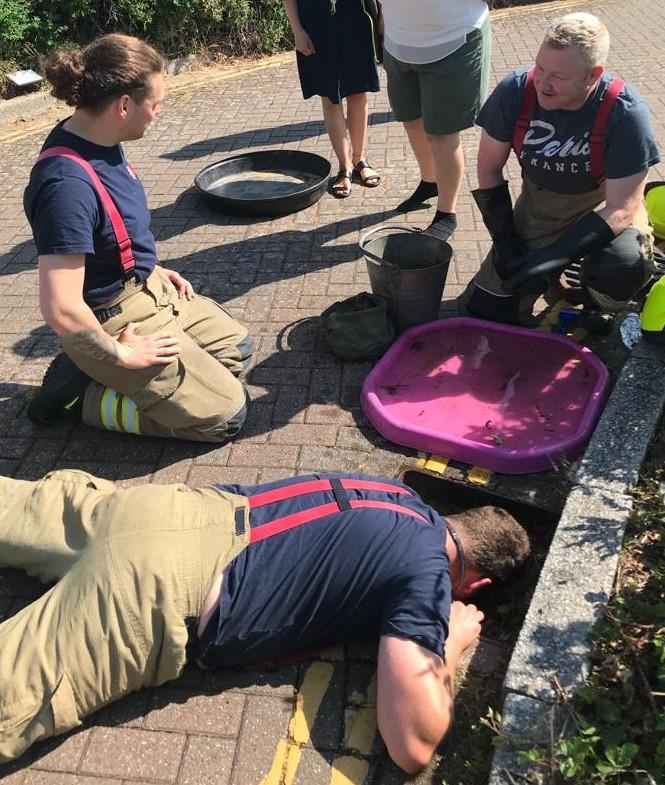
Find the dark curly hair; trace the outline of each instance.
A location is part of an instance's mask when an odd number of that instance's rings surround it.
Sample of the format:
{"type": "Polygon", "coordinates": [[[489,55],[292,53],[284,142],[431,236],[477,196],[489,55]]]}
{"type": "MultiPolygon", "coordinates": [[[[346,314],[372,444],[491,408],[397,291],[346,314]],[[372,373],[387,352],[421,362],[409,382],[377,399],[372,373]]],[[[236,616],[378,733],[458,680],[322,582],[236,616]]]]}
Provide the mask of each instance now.
{"type": "Polygon", "coordinates": [[[83,49],[61,49],[44,58],[42,64],[44,74],[52,86],[51,94],[71,106],[95,112],[101,111],[114,99],[125,93],[137,98],[149,92],[149,80],[154,74],[163,72],[165,65],[163,57],[151,46],[138,38],[115,33],[100,37],[83,49]]]}

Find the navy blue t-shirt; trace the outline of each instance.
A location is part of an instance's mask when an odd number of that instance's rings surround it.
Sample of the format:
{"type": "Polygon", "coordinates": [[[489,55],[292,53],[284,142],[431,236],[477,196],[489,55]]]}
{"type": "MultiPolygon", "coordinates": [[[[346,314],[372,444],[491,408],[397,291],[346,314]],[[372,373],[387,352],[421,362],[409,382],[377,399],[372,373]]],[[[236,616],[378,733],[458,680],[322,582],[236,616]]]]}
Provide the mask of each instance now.
{"type": "MultiPolygon", "coordinates": [[[[597,87],[579,110],[543,110],[536,99],[534,114],[524,140],[520,161],[524,174],[537,185],[558,193],[571,194],[588,192],[595,189],[596,185],[591,175],[590,150],[589,138],[600,102],[612,78],[610,74],[603,74],[597,87]]],[[[614,104],[606,122],[604,160],[605,176],[610,179],[627,177],[644,171],[661,160],[651,121],[649,108],[633,88],[626,84],[614,104]]],[[[500,82],[482,107],[476,122],[494,139],[504,142],[511,142],[524,93],[528,68],[510,73],[500,82]]]]}
{"type": "MultiPolygon", "coordinates": [[[[331,489],[251,509],[250,520],[252,529],[300,511],[324,504],[333,504],[336,510],[324,517],[250,544],[226,569],[218,608],[199,641],[197,658],[204,667],[236,667],[275,660],[338,643],[376,640],[384,634],[410,639],[442,657],[447,632],[451,600],[449,560],[445,550],[446,522],[410,489],[396,481],[389,481],[394,491],[344,490],[352,504],[360,500],[375,500],[413,510],[419,517],[386,508],[355,508],[339,511],[331,489]]],[[[325,474],[286,480],[259,486],[218,486],[224,490],[248,496],[315,479],[350,478],[388,483],[365,475],[325,474]]]]}
{"type": "MultiPolygon", "coordinates": [[[[62,157],[52,157],[34,165],[24,195],[24,208],[32,229],[38,254],[86,254],[84,286],[84,299],[90,306],[106,302],[122,292],[124,277],[120,264],[118,247],[110,220],[86,172],[75,162],[62,157]]],[[[121,144],[108,147],[95,144],[67,131],[59,123],[47,137],[43,150],[56,146],[68,146],[90,162],[120,212],[131,240],[136,266],[134,273],[137,280],[145,280],[157,262],[155,240],[150,228],[150,215],[143,186],[126,159],[121,144]]]]}

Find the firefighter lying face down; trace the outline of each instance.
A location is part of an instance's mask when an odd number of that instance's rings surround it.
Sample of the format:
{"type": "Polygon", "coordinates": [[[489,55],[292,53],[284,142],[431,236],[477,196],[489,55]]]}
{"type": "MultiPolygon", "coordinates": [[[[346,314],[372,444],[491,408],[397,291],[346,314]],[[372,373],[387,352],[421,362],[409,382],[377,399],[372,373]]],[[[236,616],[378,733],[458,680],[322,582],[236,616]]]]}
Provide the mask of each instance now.
{"type": "Polygon", "coordinates": [[[342,642],[378,640],[378,727],[392,759],[408,773],[425,766],[452,722],[455,670],[461,655],[479,636],[483,614],[464,599],[496,579],[505,579],[530,553],[527,534],[505,510],[487,506],[444,518],[402,483],[355,474],[312,475],[255,486],[217,485],[194,490],[182,485],[149,485],[124,489],[80,471],[62,469],[36,482],[0,478],[0,566],[17,568],[54,584],[46,593],[0,625],[0,762],[15,759],[37,740],[67,731],[99,708],[135,690],[177,679],[189,658],[204,668],[235,668],[272,661],[342,642]]]}

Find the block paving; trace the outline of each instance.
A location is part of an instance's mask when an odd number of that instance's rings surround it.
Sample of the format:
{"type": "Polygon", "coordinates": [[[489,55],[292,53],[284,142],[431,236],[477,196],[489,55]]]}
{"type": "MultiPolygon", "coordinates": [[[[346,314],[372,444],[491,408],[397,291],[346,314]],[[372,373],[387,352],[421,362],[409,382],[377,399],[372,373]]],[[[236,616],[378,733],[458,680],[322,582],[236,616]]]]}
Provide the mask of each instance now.
{"type": "MultiPolygon", "coordinates": [[[[370,132],[367,158],[384,176],[379,189],[354,188],[350,198],[338,201],[327,196],[305,211],[273,220],[231,218],[208,210],[192,187],[194,175],[204,166],[232,153],[280,147],[331,155],[317,100],[302,101],[292,53],[238,67],[208,69],[170,80],[172,90],[160,120],[145,139],[125,147],[146,188],[161,262],[185,274],[199,291],[221,301],[256,337],[257,363],[249,378],[253,406],[244,432],[234,443],[221,447],[155,440],[102,432],[69,422],[37,429],[23,412],[59,344],[39,313],[35,250],[21,204],[22,192],[50,121],[66,116],[62,109],[40,118],[0,128],[0,252],[0,473],[34,480],[53,468],[80,467],[121,484],[185,482],[193,486],[212,482],[251,483],[325,470],[364,471],[392,477],[415,454],[384,441],[368,424],[359,407],[359,390],[370,363],[339,361],[325,348],[316,318],[329,304],[370,287],[357,242],[364,232],[387,221],[424,227],[432,211],[400,216],[393,209],[418,182],[417,170],[401,126],[392,120],[385,90],[370,97],[370,132]]],[[[76,732],[39,744],[16,763],[0,767],[0,779],[7,785],[129,785],[140,782],[170,785],[322,785],[351,782],[355,785],[388,785],[406,780],[388,761],[374,732],[373,653],[352,647],[271,672],[205,674],[190,666],[178,681],[159,689],[134,694],[94,715],[76,732]]],[[[663,0],[592,0],[585,4],[562,2],[504,10],[493,14],[493,80],[532,60],[548,18],[581,7],[599,13],[613,34],[609,67],[634,85],[649,103],[659,140],[665,147],[665,85],[657,75],[665,70],[661,36],[665,23],[663,0]]],[[[468,167],[460,202],[454,252],[444,296],[448,302],[462,291],[490,243],[471,197],[478,133],[473,129],[463,134],[468,167]]],[[[11,616],[44,589],[34,581],[12,570],[0,570],[0,619],[11,616]]],[[[503,641],[483,640],[467,666],[479,681],[501,678],[508,652],[503,641]]],[[[441,783],[454,750],[454,736],[431,768],[414,780],[419,783],[441,783]]],[[[652,179],[665,179],[663,164],[652,171],[652,179]]],[[[517,169],[511,160],[512,183],[517,183],[517,169]]]]}

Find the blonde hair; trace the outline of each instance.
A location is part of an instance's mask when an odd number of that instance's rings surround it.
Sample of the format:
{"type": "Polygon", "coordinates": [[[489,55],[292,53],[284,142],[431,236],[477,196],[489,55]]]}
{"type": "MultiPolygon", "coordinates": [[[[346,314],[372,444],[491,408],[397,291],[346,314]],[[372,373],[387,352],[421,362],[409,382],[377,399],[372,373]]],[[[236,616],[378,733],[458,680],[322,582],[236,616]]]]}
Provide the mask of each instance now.
{"type": "Polygon", "coordinates": [[[558,49],[573,47],[579,50],[588,66],[592,68],[598,65],[604,65],[608,55],[610,39],[609,32],[605,26],[595,15],[585,12],[575,12],[560,17],[552,22],[546,31],[543,43],[558,49]]]}

